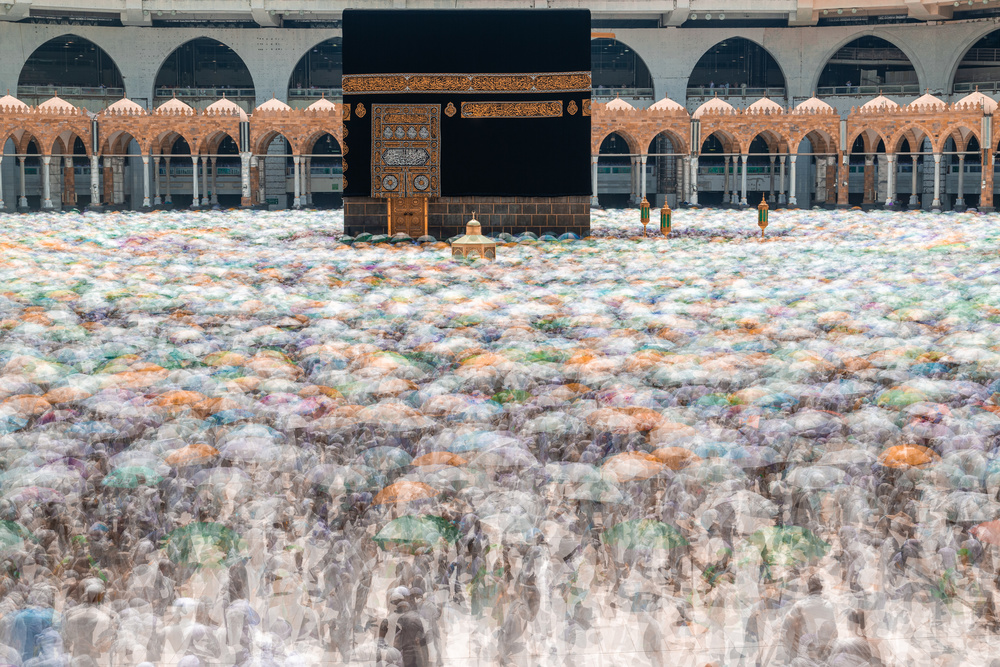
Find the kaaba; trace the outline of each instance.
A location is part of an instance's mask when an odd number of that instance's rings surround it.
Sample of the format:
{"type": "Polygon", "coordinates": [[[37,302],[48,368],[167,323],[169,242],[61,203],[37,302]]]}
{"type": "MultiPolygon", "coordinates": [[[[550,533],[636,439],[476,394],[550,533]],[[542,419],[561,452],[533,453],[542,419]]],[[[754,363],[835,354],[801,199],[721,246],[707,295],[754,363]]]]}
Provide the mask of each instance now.
{"type": "Polygon", "coordinates": [[[343,11],[344,175],[345,232],[351,236],[364,232],[445,238],[464,233],[467,220],[479,219],[484,234],[535,232],[590,234],[590,14],[588,10],[347,10],[343,11]]]}

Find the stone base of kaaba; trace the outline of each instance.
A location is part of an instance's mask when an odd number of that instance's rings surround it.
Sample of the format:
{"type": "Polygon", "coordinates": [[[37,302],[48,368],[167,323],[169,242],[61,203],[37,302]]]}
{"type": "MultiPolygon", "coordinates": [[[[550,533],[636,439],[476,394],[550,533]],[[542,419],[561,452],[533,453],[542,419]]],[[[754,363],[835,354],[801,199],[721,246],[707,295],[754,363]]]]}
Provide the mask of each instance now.
{"type": "MultiPolygon", "coordinates": [[[[464,196],[432,198],[428,199],[426,233],[440,240],[465,233],[467,222],[474,217],[481,223],[483,235],[506,233],[515,235],[528,231],[540,236],[546,233],[560,234],[571,232],[583,237],[590,235],[590,196],[549,197],[518,197],[464,196]]],[[[344,218],[345,234],[352,236],[365,232],[375,234],[394,233],[399,230],[389,230],[388,205],[385,199],[344,196],[344,218]]]]}

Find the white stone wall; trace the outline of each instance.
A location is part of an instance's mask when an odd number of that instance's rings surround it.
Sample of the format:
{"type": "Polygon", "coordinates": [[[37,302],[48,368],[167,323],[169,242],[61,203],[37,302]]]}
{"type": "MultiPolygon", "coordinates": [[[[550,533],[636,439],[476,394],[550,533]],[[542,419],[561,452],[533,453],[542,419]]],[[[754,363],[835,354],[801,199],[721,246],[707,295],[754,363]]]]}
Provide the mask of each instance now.
{"type": "MultiPolygon", "coordinates": [[[[715,44],[727,38],[742,37],[759,43],[774,56],[784,75],[792,104],[812,95],[827,60],[841,47],[864,34],[882,37],[899,47],[913,63],[921,87],[948,99],[957,65],[968,48],[998,26],[992,21],[946,23],[938,25],[912,24],[877,26],[798,27],[788,28],[702,28],[615,29],[615,37],[634,49],[650,69],[654,83],[654,96],[685,101],[688,77],[701,56],[715,44]]],[[[265,28],[253,29],[181,28],[66,26],[0,22],[0,90],[16,90],[21,67],[35,49],[50,39],[71,33],[90,40],[105,50],[121,70],[128,96],[143,104],[152,104],[155,77],[161,65],[176,48],[197,37],[210,37],[228,45],[245,61],[253,80],[258,104],[274,96],[286,100],[290,74],[302,56],[316,44],[341,35],[340,29],[305,29],[265,28]]],[[[863,100],[854,97],[829,99],[843,114],[863,100]]],[[[903,104],[911,98],[898,98],[903,104]]]]}

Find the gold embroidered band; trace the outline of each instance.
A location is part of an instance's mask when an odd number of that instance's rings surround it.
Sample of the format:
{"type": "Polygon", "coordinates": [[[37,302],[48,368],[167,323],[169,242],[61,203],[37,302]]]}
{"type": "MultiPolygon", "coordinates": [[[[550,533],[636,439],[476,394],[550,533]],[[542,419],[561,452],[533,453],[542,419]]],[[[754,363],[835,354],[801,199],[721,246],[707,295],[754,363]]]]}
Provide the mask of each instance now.
{"type": "Polygon", "coordinates": [[[518,93],[541,92],[589,92],[591,88],[591,72],[567,72],[563,73],[521,74],[411,74],[389,75],[344,75],[342,81],[344,94],[373,93],[396,93],[411,92],[415,93],[454,92],[503,92],[518,93]]]}
{"type": "Polygon", "coordinates": [[[537,102],[463,102],[461,106],[461,118],[538,118],[559,117],[563,116],[563,105],[561,101],[541,101],[537,102]]]}

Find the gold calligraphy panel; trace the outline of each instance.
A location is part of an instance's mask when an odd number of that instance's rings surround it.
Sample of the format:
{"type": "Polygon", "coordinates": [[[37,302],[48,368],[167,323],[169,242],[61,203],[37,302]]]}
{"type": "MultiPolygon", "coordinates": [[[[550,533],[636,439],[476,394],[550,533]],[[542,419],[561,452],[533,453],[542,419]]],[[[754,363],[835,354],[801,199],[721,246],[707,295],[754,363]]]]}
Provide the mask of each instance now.
{"type": "Polygon", "coordinates": [[[563,72],[559,73],[518,74],[514,73],[480,74],[460,74],[452,73],[377,75],[344,75],[342,81],[344,94],[377,93],[492,92],[517,93],[539,92],[589,92],[591,88],[591,72],[563,72]]]}
{"type": "Polygon", "coordinates": [[[542,118],[561,117],[563,113],[563,103],[559,101],[515,102],[489,102],[463,102],[461,106],[461,118],[542,118]]]}

